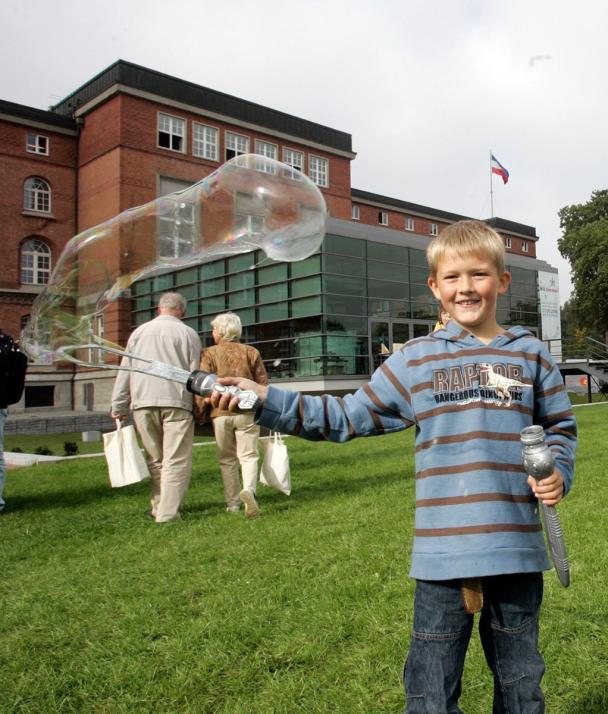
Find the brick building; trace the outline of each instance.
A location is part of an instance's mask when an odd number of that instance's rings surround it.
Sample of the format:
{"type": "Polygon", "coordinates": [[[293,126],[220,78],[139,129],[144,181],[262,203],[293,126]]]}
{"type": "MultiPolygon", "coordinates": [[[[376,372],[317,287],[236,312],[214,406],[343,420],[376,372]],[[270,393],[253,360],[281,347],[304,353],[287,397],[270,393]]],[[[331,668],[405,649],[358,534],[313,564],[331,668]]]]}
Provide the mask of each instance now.
{"type": "MultiPolygon", "coordinates": [[[[428,331],[435,319],[436,307],[425,284],[424,248],[430,237],[463,216],[351,188],[350,165],[355,156],[349,134],[119,60],[46,112],[0,100],[0,211],[2,243],[0,285],[0,327],[15,335],[26,320],[35,295],[42,290],[63,247],[72,236],[125,210],[197,182],[235,155],[259,152],[305,171],[321,189],[329,210],[328,235],[320,254],[300,263],[256,267],[260,256],[235,256],[136,283],[129,298],[108,309],[103,327],[106,338],[124,345],[132,327],[151,317],[158,294],[168,288],[179,289],[189,300],[187,321],[206,339],[211,317],[226,308],[239,313],[245,327],[245,339],[259,347],[274,377],[302,389],[343,391],[360,385],[378,361],[378,350],[428,331]]],[[[535,259],[537,238],[535,228],[495,217],[490,221],[503,236],[514,276],[513,288],[498,307],[502,323],[520,322],[540,331],[536,272],[556,270],[535,259]]],[[[22,408],[106,409],[112,379],[108,372],[32,367],[22,408]]]]}

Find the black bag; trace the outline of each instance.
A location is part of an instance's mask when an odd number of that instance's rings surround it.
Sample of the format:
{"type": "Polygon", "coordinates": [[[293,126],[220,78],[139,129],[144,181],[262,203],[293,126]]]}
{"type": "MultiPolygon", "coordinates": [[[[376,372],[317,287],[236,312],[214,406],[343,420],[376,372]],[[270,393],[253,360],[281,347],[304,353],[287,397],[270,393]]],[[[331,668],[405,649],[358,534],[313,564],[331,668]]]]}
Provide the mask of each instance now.
{"type": "Polygon", "coordinates": [[[27,367],[27,358],[19,349],[11,337],[0,332],[0,408],[4,408],[19,401],[23,392],[27,367]]]}

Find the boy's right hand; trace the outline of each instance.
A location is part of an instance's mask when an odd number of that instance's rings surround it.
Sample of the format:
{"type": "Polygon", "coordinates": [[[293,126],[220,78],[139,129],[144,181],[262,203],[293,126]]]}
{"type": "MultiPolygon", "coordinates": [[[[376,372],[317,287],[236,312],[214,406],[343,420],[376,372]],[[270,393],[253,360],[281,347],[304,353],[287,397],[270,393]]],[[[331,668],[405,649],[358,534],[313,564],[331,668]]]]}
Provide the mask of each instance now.
{"type": "MultiPolygon", "coordinates": [[[[263,404],[267,395],[268,387],[245,378],[222,377],[217,380],[219,384],[229,386],[235,386],[244,391],[251,391],[257,396],[259,405],[263,404]]],[[[239,408],[239,396],[225,392],[214,391],[204,400],[209,402],[212,407],[233,412],[242,412],[239,408]]]]}

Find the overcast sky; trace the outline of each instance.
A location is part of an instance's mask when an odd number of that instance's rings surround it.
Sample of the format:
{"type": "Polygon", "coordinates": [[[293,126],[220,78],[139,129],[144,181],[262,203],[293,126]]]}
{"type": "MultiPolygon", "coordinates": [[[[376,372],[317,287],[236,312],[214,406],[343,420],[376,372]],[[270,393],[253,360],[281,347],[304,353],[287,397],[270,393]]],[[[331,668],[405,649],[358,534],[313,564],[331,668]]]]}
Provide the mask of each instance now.
{"type": "Polygon", "coordinates": [[[556,249],[560,232],[557,212],[562,206],[587,201],[593,190],[607,188],[608,67],[607,54],[608,3],[604,0],[227,0],[100,0],[84,3],[80,0],[3,0],[0,98],[46,109],[119,58],[350,133],[357,156],[352,166],[353,187],[477,218],[490,216],[489,149],[512,174],[506,187],[497,176],[494,181],[494,215],[534,226],[540,238],[537,255],[559,269],[561,303],[570,295],[569,267],[556,249]]]}

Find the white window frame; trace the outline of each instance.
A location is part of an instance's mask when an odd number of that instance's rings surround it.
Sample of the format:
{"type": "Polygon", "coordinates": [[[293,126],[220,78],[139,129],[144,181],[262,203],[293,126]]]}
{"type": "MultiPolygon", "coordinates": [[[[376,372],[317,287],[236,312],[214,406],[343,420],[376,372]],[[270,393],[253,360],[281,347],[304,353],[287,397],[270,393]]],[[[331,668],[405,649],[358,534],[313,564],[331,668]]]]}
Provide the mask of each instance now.
{"type": "Polygon", "coordinates": [[[304,152],[294,149],[287,147],[283,147],[283,163],[287,164],[297,171],[304,172],[304,152]]]}
{"type": "Polygon", "coordinates": [[[311,154],[308,156],[309,174],[311,179],[318,187],[329,188],[329,159],[311,154]]]}
{"type": "Polygon", "coordinates": [[[215,127],[197,122],[193,122],[192,129],[192,150],[193,156],[213,161],[219,161],[219,129],[215,127]]]}
{"type": "Polygon", "coordinates": [[[50,214],[52,205],[52,193],[50,185],[45,179],[37,176],[31,176],[26,179],[24,183],[24,210],[31,212],[50,214]]]}
{"type": "Polygon", "coordinates": [[[184,154],[186,153],[187,139],[187,125],[186,120],[180,117],[172,115],[162,112],[158,112],[157,121],[157,147],[166,150],[184,154]],[[169,137],[170,146],[161,146],[160,139],[161,132],[169,137]],[[181,148],[173,148],[173,140],[175,136],[181,140],[181,148]]]}
{"type": "Polygon", "coordinates": [[[265,217],[267,212],[266,203],[257,193],[251,194],[237,191],[236,196],[235,210],[234,233],[235,236],[247,235],[249,237],[262,234],[265,229],[265,217]]]}
{"type": "Polygon", "coordinates": [[[433,236],[438,236],[439,233],[438,228],[438,224],[431,221],[430,226],[430,235],[433,236]]]}
{"type": "Polygon", "coordinates": [[[384,211],[379,211],[378,218],[378,223],[383,226],[388,226],[389,224],[389,217],[388,212],[384,211]]]}
{"type": "MultiPolygon", "coordinates": [[[[103,342],[105,334],[105,325],[104,314],[96,315],[91,319],[90,328],[92,334],[91,338],[94,336],[98,338],[100,342],[103,342]]],[[[90,364],[104,364],[105,360],[105,354],[103,350],[95,349],[88,349],[88,360],[90,364]]],[[[93,338],[89,341],[93,342],[93,338]]]]}
{"type": "Polygon", "coordinates": [[[522,252],[527,253],[529,252],[529,242],[524,240],[523,242],[522,240],[522,252]]]}
{"type": "Polygon", "coordinates": [[[505,248],[512,248],[512,242],[511,237],[505,236],[504,239],[505,248]]]}
{"type": "Polygon", "coordinates": [[[225,130],[225,160],[227,161],[238,156],[249,153],[249,137],[231,131],[225,130]],[[229,157],[228,152],[234,152],[229,157]]]}
{"type": "Polygon", "coordinates": [[[255,153],[257,154],[274,160],[278,160],[278,145],[268,141],[256,139],[255,142],[255,153]]]}
{"type": "Polygon", "coordinates": [[[415,229],[415,219],[411,217],[405,217],[405,230],[413,232],[415,229]]]}
{"type": "Polygon", "coordinates": [[[26,135],[26,152],[48,156],[50,149],[50,140],[47,136],[28,132],[26,135]]]}
{"type": "Polygon", "coordinates": [[[274,161],[278,161],[278,145],[268,141],[256,139],[255,142],[255,154],[264,157],[258,161],[256,159],[256,166],[257,170],[274,175],[276,175],[277,171],[276,165],[272,164],[264,159],[270,159],[274,161]]]}
{"type": "Polygon", "coordinates": [[[21,245],[20,254],[20,282],[24,285],[44,285],[48,284],[52,265],[52,256],[50,247],[43,241],[34,237],[26,239],[21,245]]]}
{"type": "Polygon", "coordinates": [[[360,206],[352,203],[351,208],[351,219],[357,221],[361,220],[360,219],[360,206]]]}

